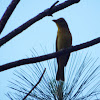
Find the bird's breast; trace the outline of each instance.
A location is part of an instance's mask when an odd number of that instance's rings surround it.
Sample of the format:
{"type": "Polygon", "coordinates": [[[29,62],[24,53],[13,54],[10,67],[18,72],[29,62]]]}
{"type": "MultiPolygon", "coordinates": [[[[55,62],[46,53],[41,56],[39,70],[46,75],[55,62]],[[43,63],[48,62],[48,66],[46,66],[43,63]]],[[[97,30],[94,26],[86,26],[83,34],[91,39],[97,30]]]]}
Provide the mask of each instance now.
{"type": "Polygon", "coordinates": [[[57,49],[59,50],[70,47],[72,43],[72,39],[71,34],[67,33],[69,34],[59,34],[58,32],[57,41],[57,49]]]}

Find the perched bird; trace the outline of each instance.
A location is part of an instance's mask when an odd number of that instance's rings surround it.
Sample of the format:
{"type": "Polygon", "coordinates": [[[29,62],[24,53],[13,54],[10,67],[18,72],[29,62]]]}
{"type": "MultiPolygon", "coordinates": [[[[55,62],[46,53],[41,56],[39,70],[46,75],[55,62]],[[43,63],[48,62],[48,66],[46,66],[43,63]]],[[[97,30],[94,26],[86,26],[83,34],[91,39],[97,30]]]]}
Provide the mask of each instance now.
{"type": "MultiPolygon", "coordinates": [[[[66,21],[62,18],[60,18],[56,20],[53,20],[56,24],[58,28],[57,36],[56,41],[56,51],[58,51],[62,49],[70,47],[72,44],[72,36],[68,27],[68,25],[66,21]]],[[[56,80],[60,80],[64,81],[64,68],[66,65],[68,61],[70,54],[71,53],[67,53],[63,55],[62,55],[58,57],[57,56],[58,69],[56,77],[56,80]]]]}

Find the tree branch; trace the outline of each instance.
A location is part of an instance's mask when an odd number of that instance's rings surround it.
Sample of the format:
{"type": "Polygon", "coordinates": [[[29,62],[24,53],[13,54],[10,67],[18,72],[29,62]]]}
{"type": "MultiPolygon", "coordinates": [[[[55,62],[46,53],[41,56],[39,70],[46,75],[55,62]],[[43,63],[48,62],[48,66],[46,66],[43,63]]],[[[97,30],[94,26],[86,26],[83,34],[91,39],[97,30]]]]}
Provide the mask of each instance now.
{"type": "Polygon", "coordinates": [[[51,12],[52,8],[60,1],[56,1],[49,9],[49,15],[47,16],[52,16],[51,12]]]}
{"type": "Polygon", "coordinates": [[[79,2],[81,0],[67,0],[69,1],[65,1],[65,2],[60,4],[56,6],[53,6],[52,9],[50,9],[51,7],[47,9],[41,13],[40,13],[36,16],[25,23],[14,30],[7,35],[0,39],[0,47],[7,42],[13,38],[20,33],[26,29],[34,23],[38,21],[44,17],[46,16],[50,16],[54,13],[67,7],[71,5],[79,2]]]}
{"type": "Polygon", "coordinates": [[[8,20],[16,7],[20,0],[12,0],[12,1],[8,7],[7,8],[5,12],[0,21],[0,35],[3,30],[8,20]]]}
{"type": "Polygon", "coordinates": [[[36,87],[40,82],[46,70],[46,68],[45,68],[42,75],[41,76],[38,82],[37,83],[29,92],[23,99],[24,100],[28,97],[27,96],[31,95],[30,94],[36,87]]]}
{"type": "Polygon", "coordinates": [[[61,51],[55,52],[50,54],[37,57],[32,58],[24,59],[9,63],[5,64],[0,66],[0,72],[8,69],[13,68],[17,66],[28,64],[30,64],[43,61],[57,57],[58,57],[66,53],[70,53],[76,51],[89,47],[98,43],[100,43],[100,37],[99,37],[95,39],[85,43],[79,44],[81,45],[72,46],[67,49],[59,50],[61,51]]]}

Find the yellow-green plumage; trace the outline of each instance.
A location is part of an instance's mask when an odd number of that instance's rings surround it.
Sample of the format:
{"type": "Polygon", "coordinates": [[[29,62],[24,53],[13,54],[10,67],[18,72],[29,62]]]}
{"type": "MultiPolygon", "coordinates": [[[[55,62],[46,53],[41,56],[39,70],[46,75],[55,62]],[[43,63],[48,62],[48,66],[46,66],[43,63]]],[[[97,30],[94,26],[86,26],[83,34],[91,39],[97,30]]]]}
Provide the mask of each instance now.
{"type": "MultiPolygon", "coordinates": [[[[57,36],[56,43],[56,51],[58,51],[62,49],[70,47],[72,44],[72,37],[70,31],[66,22],[63,18],[60,18],[56,20],[53,20],[56,24],[58,28],[57,36]]],[[[63,54],[65,55],[61,55],[61,56],[57,58],[58,68],[57,75],[56,76],[56,80],[60,80],[64,81],[64,68],[66,65],[68,61],[70,54],[63,54]]]]}

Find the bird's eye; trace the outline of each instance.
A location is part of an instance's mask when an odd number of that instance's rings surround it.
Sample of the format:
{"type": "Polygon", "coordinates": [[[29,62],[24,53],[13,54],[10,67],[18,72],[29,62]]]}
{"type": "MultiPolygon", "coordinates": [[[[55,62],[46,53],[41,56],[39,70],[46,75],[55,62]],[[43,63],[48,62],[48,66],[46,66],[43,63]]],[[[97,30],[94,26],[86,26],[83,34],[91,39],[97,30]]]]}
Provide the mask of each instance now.
{"type": "Polygon", "coordinates": [[[61,23],[64,21],[60,20],[58,21],[61,23]]]}

